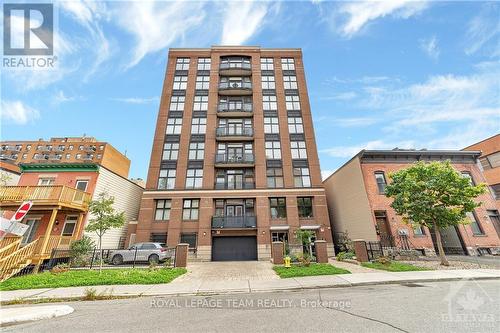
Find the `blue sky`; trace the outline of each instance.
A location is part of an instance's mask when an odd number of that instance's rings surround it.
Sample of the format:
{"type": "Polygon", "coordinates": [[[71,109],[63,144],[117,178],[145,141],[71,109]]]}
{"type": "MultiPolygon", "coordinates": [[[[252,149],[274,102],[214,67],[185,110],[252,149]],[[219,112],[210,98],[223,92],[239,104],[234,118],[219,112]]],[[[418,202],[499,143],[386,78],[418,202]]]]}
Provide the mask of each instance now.
{"type": "Polygon", "coordinates": [[[2,103],[1,140],[13,140],[86,135],[110,142],[132,160],[131,177],[146,178],[168,51],[168,47],[208,47],[212,45],[259,45],[263,47],[301,47],[303,51],[311,104],[321,165],[324,175],[332,172],[360,150],[401,148],[458,149],[500,132],[500,3],[496,2],[394,1],[331,2],[327,1],[267,2],[122,2],[64,1],[56,2],[58,25],[55,41],[55,51],[58,57],[58,68],[52,71],[2,70],[2,103]]]}

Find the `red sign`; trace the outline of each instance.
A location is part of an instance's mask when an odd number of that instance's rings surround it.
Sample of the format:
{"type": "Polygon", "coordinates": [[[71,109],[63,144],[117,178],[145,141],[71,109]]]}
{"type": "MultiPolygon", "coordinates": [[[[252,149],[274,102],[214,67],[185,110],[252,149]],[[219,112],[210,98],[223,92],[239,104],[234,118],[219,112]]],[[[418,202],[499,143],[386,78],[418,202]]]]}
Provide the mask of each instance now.
{"type": "Polygon", "coordinates": [[[19,208],[11,219],[11,221],[21,221],[26,215],[32,206],[33,203],[30,201],[26,201],[28,202],[23,202],[19,208]]]}

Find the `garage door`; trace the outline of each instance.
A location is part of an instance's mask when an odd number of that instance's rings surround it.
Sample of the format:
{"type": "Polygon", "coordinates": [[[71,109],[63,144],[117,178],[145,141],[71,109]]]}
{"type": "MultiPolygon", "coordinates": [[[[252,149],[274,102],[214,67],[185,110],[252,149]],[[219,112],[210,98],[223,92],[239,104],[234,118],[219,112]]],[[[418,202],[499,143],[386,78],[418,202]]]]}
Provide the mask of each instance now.
{"type": "Polygon", "coordinates": [[[255,236],[228,236],[226,237],[213,237],[212,242],[212,261],[234,261],[257,260],[257,242],[255,236]]]}

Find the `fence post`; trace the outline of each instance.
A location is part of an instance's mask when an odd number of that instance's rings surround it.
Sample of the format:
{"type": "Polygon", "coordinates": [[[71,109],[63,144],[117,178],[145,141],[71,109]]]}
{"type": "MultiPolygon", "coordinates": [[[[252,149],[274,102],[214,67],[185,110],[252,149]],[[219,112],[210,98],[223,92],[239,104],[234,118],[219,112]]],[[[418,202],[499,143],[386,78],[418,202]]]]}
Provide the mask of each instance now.
{"type": "Polygon", "coordinates": [[[96,249],[94,247],[93,251],[90,265],[90,269],[94,268],[93,267],[94,257],[95,259],[95,253],[96,249]]]}
{"type": "Polygon", "coordinates": [[[358,239],[357,240],[353,240],[353,245],[357,261],[362,262],[368,262],[368,254],[367,250],[366,243],[364,240],[358,239]]]}
{"type": "Polygon", "coordinates": [[[273,264],[278,265],[279,265],[283,264],[284,244],[283,242],[277,241],[276,242],[272,242],[272,258],[273,264]]]}
{"type": "Polygon", "coordinates": [[[187,265],[188,248],[189,244],[185,243],[181,243],[176,246],[175,257],[175,267],[186,267],[187,265]]]}
{"type": "Polygon", "coordinates": [[[135,268],[135,267],[137,252],[138,247],[136,245],[135,248],[134,257],[133,264],[133,268],[135,268]]]}
{"type": "Polygon", "coordinates": [[[325,240],[316,240],[315,242],[316,256],[316,262],[319,263],[328,263],[327,244],[325,240]]]}

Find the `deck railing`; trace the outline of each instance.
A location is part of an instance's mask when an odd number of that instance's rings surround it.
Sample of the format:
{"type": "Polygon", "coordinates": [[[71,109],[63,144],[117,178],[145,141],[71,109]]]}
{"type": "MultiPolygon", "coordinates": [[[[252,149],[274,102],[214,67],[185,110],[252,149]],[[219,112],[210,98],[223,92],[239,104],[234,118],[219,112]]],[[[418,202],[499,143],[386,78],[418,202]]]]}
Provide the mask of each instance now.
{"type": "Polygon", "coordinates": [[[32,258],[39,242],[39,240],[36,240],[21,248],[0,260],[0,281],[3,281],[11,276],[15,274],[31,262],[31,258],[32,258]]]}
{"type": "Polygon", "coordinates": [[[36,249],[34,254],[38,256],[45,257],[50,255],[53,249],[69,249],[69,246],[73,239],[73,236],[50,236],[44,251],[42,248],[44,241],[44,236],[39,238],[38,245],[36,249]]]}
{"type": "Polygon", "coordinates": [[[65,204],[77,207],[83,209],[87,209],[91,198],[90,194],[80,190],[61,185],[54,186],[6,186],[0,188],[0,200],[2,204],[9,203],[20,203],[28,200],[33,201],[34,204],[40,203],[49,204],[53,203],[60,204],[65,204]]]}

